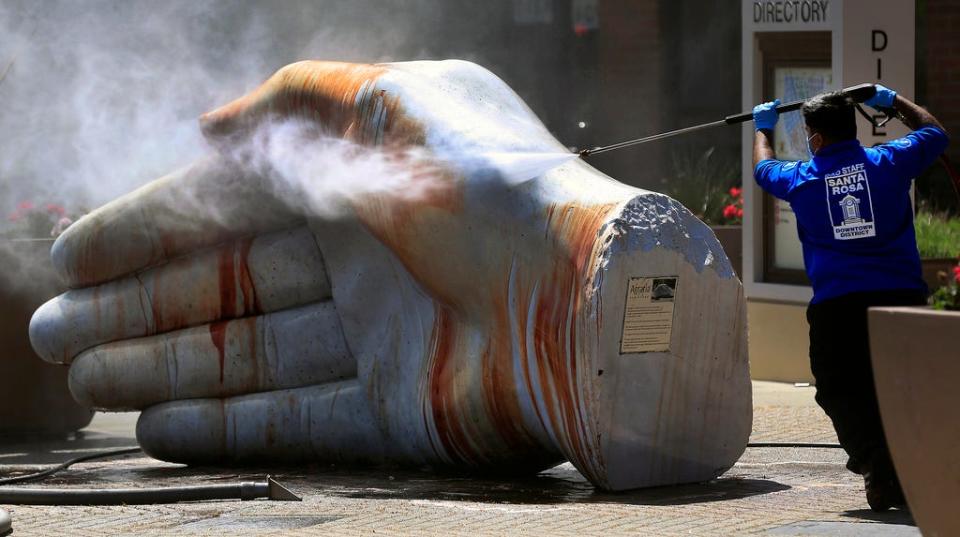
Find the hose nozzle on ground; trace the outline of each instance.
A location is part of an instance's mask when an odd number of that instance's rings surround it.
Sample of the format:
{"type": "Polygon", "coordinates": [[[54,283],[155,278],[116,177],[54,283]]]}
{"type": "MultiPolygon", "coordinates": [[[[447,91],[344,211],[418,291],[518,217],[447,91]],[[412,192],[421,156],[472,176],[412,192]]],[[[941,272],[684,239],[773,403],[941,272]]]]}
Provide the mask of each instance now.
{"type": "Polygon", "coordinates": [[[10,516],[7,512],[0,508],[0,537],[8,535],[12,532],[12,522],[10,516]]]}
{"type": "Polygon", "coordinates": [[[302,498],[298,497],[291,491],[276,481],[270,476],[268,474],[267,479],[268,488],[267,499],[274,501],[302,501],[302,498]]]}

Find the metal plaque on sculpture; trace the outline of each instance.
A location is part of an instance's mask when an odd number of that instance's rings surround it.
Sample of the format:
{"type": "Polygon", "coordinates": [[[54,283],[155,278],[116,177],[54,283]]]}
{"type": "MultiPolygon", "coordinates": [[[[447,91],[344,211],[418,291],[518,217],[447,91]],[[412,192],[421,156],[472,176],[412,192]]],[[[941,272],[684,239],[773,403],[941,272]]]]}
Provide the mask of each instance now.
{"type": "Polygon", "coordinates": [[[673,324],[674,302],[678,281],[678,277],[656,277],[654,278],[631,278],[628,285],[623,321],[620,354],[655,352],[669,352],[673,324]]]}

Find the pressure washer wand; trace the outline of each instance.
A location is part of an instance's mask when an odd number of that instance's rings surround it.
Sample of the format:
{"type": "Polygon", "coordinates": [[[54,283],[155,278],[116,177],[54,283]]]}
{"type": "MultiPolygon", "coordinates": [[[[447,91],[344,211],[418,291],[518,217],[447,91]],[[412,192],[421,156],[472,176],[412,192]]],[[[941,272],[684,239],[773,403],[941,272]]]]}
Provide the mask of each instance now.
{"type": "MultiPolygon", "coordinates": [[[[752,111],[728,116],[721,120],[679,129],[636,139],[624,141],[618,143],[579,151],[580,156],[584,158],[592,155],[624,148],[670,137],[724,125],[731,125],[743,123],[753,119],[752,111]]],[[[875,94],[877,88],[872,84],[866,83],[844,89],[841,91],[857,103],[865,101],[875,94]]],[[[799,110],[805,101],[799,100],[779,105],[775,108],[779,114],[799,110]]]]}

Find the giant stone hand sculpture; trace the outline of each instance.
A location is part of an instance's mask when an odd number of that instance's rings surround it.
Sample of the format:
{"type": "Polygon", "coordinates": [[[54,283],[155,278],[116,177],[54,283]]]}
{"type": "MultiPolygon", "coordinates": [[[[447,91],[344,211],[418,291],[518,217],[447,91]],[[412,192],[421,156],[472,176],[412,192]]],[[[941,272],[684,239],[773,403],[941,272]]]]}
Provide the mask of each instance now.
{"type": "Polygon", "coordinates": [[[528,182],[504,181],[505,172],[482,155],[503,152],[559,153],[565,151],[514,93],[492,73],[464,61],[370,65],[307,61],[285,67],[250,95],[202,117],[201,126],[217,154],[110,203],[74,224],[53,246],[53,262],[72,289],[38,309],[29,328],[36,351],[47,361],[71,364],[70,387],[77,400],[101,410],[143,409],[136,432],[147,453],[170,462],[296,461],[477,467],[532,473],[568,459],[595,485],[612,490],[707,480],[730,468],[745,448],[751,420],[743,288],[710,229],[669,197],[619,184],[578,159],[538,171],[528,182]],[[433,186],[418,193],[375,189],[349,200],[347,212],[320,215],[279,195],[269,172],[233,148],[249,143],[252,131],[279,119],[312,125],[365,151],[375,151],[433,186]]]}

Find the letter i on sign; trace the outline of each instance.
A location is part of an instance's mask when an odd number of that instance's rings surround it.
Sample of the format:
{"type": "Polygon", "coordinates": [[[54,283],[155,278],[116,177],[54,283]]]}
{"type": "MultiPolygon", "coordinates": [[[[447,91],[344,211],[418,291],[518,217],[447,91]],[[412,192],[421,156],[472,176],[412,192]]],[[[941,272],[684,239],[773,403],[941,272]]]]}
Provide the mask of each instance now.
{"type": "MultiPolygon", "coordinates": [[[[883,70],[882,58],[879,54],[887,49],[888,39],[887,33],[883,30],[875,29],[871,33],[871,48],[873,52],[878,53],[876,60],[876,78],[879,83],[882,79],[883,70]]],[[[885,137],[887,133],[878,129],[875,125],[872,129],[872,135],[878,137],[885,137]]],[[[872,117],[875,121],[884,117],[880,114],[876,114],[872,117]]]]}

